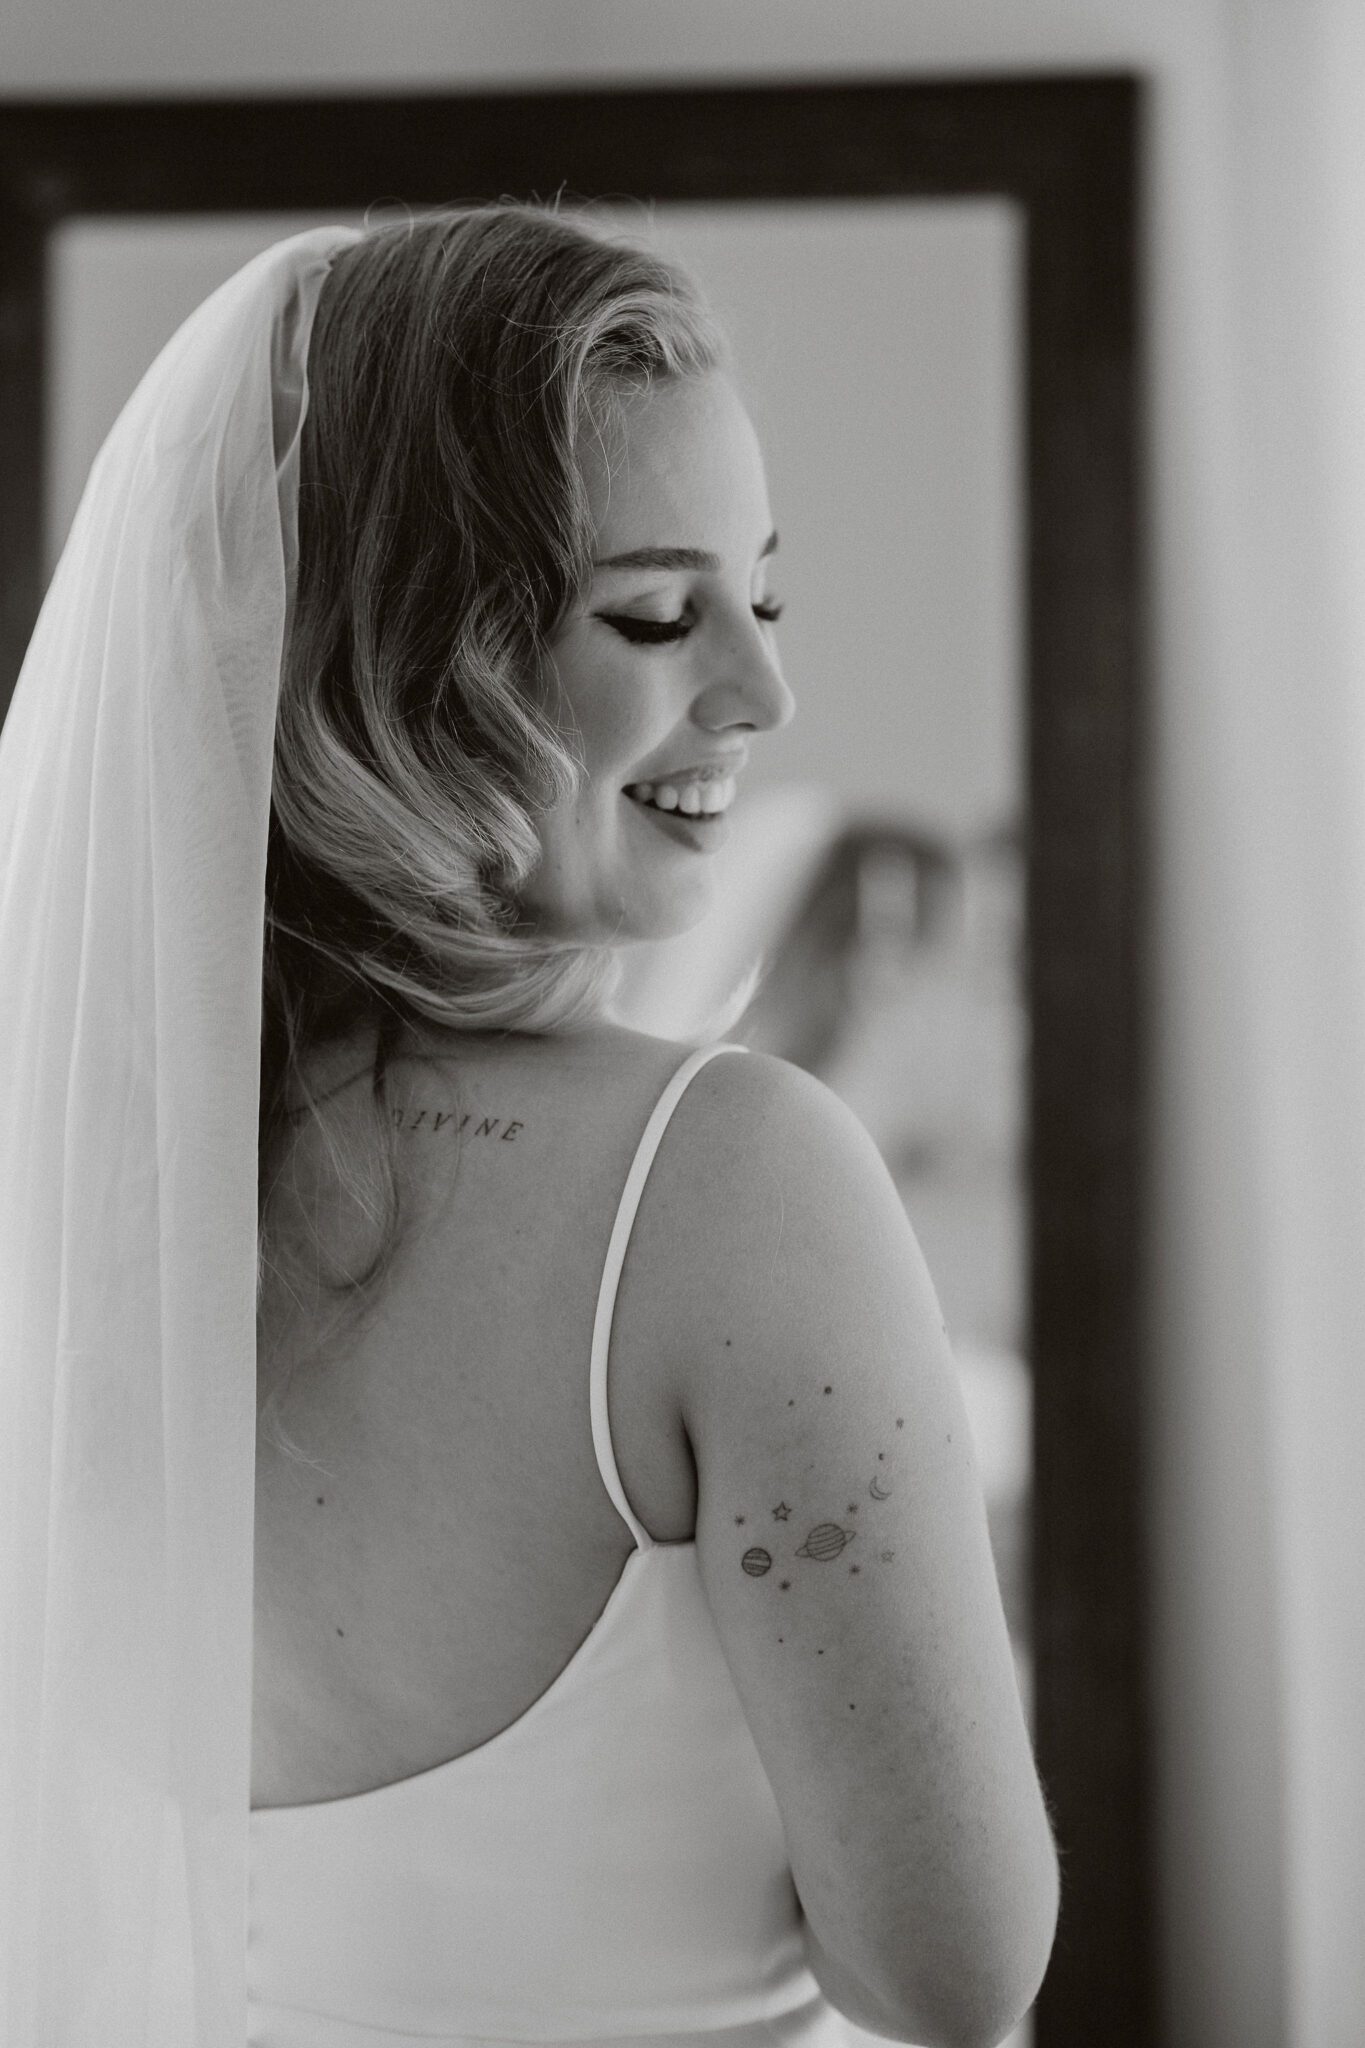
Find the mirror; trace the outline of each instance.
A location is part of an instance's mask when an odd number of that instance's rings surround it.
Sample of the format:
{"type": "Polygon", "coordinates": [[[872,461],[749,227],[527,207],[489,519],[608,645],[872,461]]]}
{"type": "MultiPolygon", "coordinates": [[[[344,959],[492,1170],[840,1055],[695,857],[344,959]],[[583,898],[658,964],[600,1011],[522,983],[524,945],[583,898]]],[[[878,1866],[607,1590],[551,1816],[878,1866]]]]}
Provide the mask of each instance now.
{"type": "Polygon", "coordinates": [[[1068,1878],[1061,1935],[1032,2023],[1037,2048],[1148,2048],[1159,2040],[1146,1669],[1141,1322],[1142,636],[1138,211],[1141,87],[1127,75],[216,101],[7,105],[0,113],[0,379],[0,709],[91,454],[138,372],[187,311],[266,240],[400,196],[413,207],[502,192],[602,195],[695,267],[721,310],[764,442],[781,545],[773,586],[788,605],[779,634],[798,716],[758,749],[734,818],[722,925],[634,956],[622,1008],[643,1028],[684,1035],[757,954],[767,974],[730,1033],[812,1067],[851,1102],[881,1145],[938,1285],[991,1495],[992,1534],[1068,1878]]]}

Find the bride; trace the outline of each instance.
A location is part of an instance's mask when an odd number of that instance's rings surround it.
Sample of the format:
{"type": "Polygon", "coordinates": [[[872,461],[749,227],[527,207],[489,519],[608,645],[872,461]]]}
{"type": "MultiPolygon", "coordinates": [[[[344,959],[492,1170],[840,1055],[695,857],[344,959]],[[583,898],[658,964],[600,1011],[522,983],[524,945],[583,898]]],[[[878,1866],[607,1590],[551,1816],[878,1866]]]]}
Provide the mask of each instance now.
{"type": "Polygon", "coordinates": [[[967,2048],[1002,2040],[1038,1992],[1057,1920],[1057,1861],[1015,1681],[968,1427],[932,1285],[890,1178],[863,1126],[810,1075],[710,1032],[684,1044],[625,1028],[611,1008],[622,948],[699,922],[748,759],[794,712],[776,646],[775,533],[760,450],[712,319],[685,275],[571,211],[505,202],[277,243],[205,302],[149,371],[97,460],[0,740],[0,1026],[11,1054],[0,1110],[5,1482],[4,2014],[15,2042],[322,2048],[486,2041],[841,2045],[847,2020],[893,2040],[967,2048]]]}

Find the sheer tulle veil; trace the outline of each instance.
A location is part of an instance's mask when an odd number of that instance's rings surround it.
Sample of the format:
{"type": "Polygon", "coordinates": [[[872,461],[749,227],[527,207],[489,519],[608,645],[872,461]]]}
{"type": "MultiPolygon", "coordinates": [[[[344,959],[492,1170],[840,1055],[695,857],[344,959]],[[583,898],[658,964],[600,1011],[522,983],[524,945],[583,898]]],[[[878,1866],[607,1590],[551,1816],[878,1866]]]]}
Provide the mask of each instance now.
{"type": "Polygon", "coordinates": [[[275,715],[296,548],[298,451],[310,325],[331,258],[356,232],[325,227],[274,245],[226,282],[179,329],[137,387],[99,453],[41,612],[0,741],[0,2038],[33,2048],[244,2048],[251,1692],[257,1132],[265,864],[275,715]]]}

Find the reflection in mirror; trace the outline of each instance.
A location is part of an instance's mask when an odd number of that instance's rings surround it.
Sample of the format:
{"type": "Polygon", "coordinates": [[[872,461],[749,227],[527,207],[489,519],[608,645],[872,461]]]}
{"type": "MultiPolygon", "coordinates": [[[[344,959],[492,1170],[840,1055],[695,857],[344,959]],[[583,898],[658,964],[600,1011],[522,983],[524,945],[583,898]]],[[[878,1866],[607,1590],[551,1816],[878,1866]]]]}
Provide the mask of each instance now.
{"type": "MultiPolygon", "coordinates": [[[[1026,1705],[1031,1699],[1026,1535],[1030,1482],[1024,1102],[1028,1033],[1023,987],[1021,232],[1008,201],[976,199],[610,208],[609,215],[681,258],[702,280],[732,341],[738,382],[758,426],[781,543],[770,586],[786,607],[777,642],[798,711],[785,731],[759,736],[723,849],[713,914],[681,939],[630,948],[618,1015],[638,1028],[681,1039],[709,1035],[728,1000],[748,982],[750,999],[725,1032],[809,1068],[848,1102],[877,1142],[921,1243],[943,1307],[978,1448],[997,1563],[1026,1705]]],[[[69,220],[51,241],[47,508],[48,568],[54,564],[98,444],[146,365],[190,309],[252,254],[317,217],[69,220]]]]}

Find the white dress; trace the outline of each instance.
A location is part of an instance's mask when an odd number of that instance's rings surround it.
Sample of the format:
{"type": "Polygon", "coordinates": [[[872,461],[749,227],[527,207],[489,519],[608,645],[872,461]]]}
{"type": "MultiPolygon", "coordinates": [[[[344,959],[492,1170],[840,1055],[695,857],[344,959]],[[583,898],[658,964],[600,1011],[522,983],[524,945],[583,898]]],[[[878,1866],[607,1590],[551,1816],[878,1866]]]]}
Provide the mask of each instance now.
{"type": "Polygon", "coordinates": [[[657,1543],[631,1513],[617,1470],[607,1419],[606,1370],[612,1308],[639,1195],[667,1120],[692,1075],[724,1045],[690,1053],[661,1095],[628,1173],[604,1267],[590,1361],[590,1418],[601,1478],[638,1544],[590,1634],[553,1683],[516,1722],[462,1757],[380,1789],[308,1805],[252,1813],[249,1934],[250,2048],[404,2048],[514,2042],[712,2044],[717,2048],[845,2048],[860,2037],[826,2001],[808,1968],[781,1820],[703,1595],[694,1541],[657,1543]]]}

